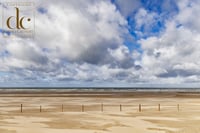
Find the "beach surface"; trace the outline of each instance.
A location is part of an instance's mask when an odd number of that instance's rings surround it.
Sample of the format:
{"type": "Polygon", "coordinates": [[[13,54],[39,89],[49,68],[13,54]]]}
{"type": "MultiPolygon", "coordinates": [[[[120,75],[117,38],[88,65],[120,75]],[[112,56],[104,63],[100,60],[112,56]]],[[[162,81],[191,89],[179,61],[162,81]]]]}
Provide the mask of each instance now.
{"type": "Polygon", "coordinates": [[[3,91],[0,95],[0,132],[5,133],[124,133],[191,133],[200,133],[200,94],[195,92],[141,92],[105,91],[93,92],[83,91],[85,92],[69,91],[68,92],[62,91],[56,92],[52,90],[49,94],[48,91],[36,91],[31,92],[21,91],[3,91]]]}

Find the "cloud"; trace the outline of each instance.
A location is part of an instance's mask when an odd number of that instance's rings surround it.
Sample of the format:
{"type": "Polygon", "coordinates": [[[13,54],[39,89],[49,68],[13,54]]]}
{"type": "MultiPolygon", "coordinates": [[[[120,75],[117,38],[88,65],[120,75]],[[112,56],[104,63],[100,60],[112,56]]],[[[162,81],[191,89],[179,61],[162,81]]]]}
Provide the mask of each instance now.
{"type": "Polygon", "coordinates": [[[123,16],[127,17],[131,15],[133,13],[140,7],[141,7],[141,2],[138,0],[116,0],[114,1],[117,6],[122,14],[123,16]]]}
{"type": "Polygon", "coordinates": [[[66,2],[66,1],[37,2],[36,6],[35,29],[35,37],[32,39],[21,38],[20,36],[11,35],[6,38],[1,37],[0,52],[4,56],[0,57],[0,62],[1,66],[0,71],[8,73],[16,76],[10,77],[10,81],[18,82],[19,81],[31,82],[40,81],[46,82],[57,81],[105,81],[126,80],[125,78],[130,70],[125,70],[126,68],[135,70],[134,61],[128,48],[124,44],[124,36],[129,36],[127,20],[121,14],[114,4],[109,1],[104,0],[98,1],[88,0],[90,1],[77,1],[70,0],[66,2]],[[5,56],[5,51],[7,55],[5,56]]]}
{"type": "MultiPolygon", "coordinates": [[[[117,11],[115,6],[108,1],[99,1],[94,3],[88,3],[84,10],[81,12],[75,8],[74,8],[73,4],[71,8],[65,8],[59,5],[50,5],[47,14],[38,14],[38,21],[36,21],[36,29],[37,27],[36,36],[36,40],[38,44],[42,44],[42,46],[48,48],[51,53],[57,58],[64,58],[70,61],[81,61],[95,64],[102,63],[106,63],[110,61],[110,56],[107,48],[113,49],[117,49],[121,45],[123,45],[123,40],[122,36],[128,33],[126,28],[127,24],[125,19],[120,15],[119,11],[117,11]]],[[[68,5],[71,3],[67,3],[68,5]]]]}
{"type": "Polygon", "coordinates": [[[195,79],[194,81],[198,80],[200,68],[199,52],[200,48],[199,46],[200,42],[199,38],[200,36],[200,31],[198,27],[197,21],[191,20],[193,18],[198,18],[199,14],[193,14],[200,10],[199,4],[195,3],[188,2],[183,2],[186,5],[182,5],[182,2],[178,3],[179,7],[179,12],[173,19],[169,19],[166,23],[166,27],[165,31],[159,36],[149,37],[146,39],[141,39],[140,42],[144,51],[142,59],[142,65],[145,71],[151,75],[157,80],[164,82],[169,82],[173,83],[175,82],[179,83],[184,82],[194,82],[190,79],[195,79]],[[176,26],[180,24],[182,26],[176,26]],[[168,80],[172,78],[174,80],[168,80]]]}
{"type": "MultiPolygon", "coordinates": [[[[117,0],[113,1],[103,0],[96,1],[92,0],[80,0],[76,1],[72,0],[65,1],[63,0],[43,2],[36,0],[35,34],[35,38],[31,39],[13,35],[8,35],[7,38],[0,36],[0,82],[13,83],[13,85],[21,84],[33,86],[37,84],[44,85],[50,84],[55,86],[59,84],[64,86],[75,84],[80,85],[85,83],[95,85],[99,84],[103,86],[109,83],[115,85],[133,85],[134,83],[149,84],[166,84],[170,83],[174,84],[181,83],[198,83],[200,78],[200,62],[199,57],[200,45],[200,30],[198,18],[199,18],[200,5],[198,1],[181,0],[175,3],[169,0],[163,2],[153,3],[149,2],[143,3],[139,1],[128,1],[117,0]]],[[[0,33],[3,34],[2,28],[0,33]]]]}

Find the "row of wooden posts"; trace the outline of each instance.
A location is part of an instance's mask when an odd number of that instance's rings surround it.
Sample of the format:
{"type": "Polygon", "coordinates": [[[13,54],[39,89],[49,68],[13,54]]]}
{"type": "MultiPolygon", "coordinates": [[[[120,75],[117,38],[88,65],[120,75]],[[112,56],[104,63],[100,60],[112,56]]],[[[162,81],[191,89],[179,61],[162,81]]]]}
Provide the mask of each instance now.
{"type": "MultiPolygon", "coordinates": [[[[142,106],[143,105],[139,104],[139,112],[142,112],[142,106]]],[[[161,106],[162,105],[158,104],[158,111],[161,111],[161,106]]],[[[177,109],[179,112],[180,108],[180,107],[178,103],[177,105],[177,109]]]]}
{"type": "MultiPolygon", "coordinates": [[[[140,103],[138,106],[138,111],[141,112],[142,112],[142,106],[140,103]]],[[[101,104],[101,112],[105,111],[104,110],[104,104],[101,104]]],[[[83,112],[85,112],[85,107],[83,104],[81,110],[83,112]]],[[[64,106],[62,103],[61,107],[61,111],[64,112],[64,106]]],[[[158,104],[158,111],[161,111],[161,106],[162,105],[158,104]]],[[[20,107],[21,114],[23,111],[23,104],[21,104],[21,109],[20,107]]],[[[122,110],[122,106],[120,103],[119,107],[120,113],[122,110]]],[[[181,110],[180,109],[180,107],[178,103],[177,105],[177,111],[181,110]]],[[[40,104],[39,109],[39,111],[42,112],[42,107],[40,104]]]]}

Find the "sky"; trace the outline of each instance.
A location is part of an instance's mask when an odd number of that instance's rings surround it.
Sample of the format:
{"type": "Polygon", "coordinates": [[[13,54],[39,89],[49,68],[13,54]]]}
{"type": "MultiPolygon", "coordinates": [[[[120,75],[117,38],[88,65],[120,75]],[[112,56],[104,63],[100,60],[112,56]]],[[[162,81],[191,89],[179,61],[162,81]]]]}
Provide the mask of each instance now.
{"type": "MultiPolygon", "coordinates": [[[[0,26],[0,87],[97,87],[160,87],[199,87],[200,75],[200,0],[55,0],[50,0],[42,1],[38,0],[32,1],[28,0],[35,3],[34,12],[35,16],[34,27],[35,34],[33,38],[26,38],[15,34],[9,33],[5,38],[6,29],[0,26]]],[[[0,1],[1,15],[3,14],[2,10],[9,12],[9,10],[4,6],[4,2],[0,1]]],[[[4,19],[0,19],[1,24],[4,19]]]]}

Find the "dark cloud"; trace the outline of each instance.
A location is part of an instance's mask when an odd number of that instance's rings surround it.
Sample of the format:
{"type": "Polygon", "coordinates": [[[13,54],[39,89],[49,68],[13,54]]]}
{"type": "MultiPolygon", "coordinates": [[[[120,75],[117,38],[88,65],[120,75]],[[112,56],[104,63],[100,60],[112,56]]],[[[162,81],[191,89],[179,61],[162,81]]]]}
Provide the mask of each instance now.
{"type": "Polygon", "coordinates": [[[140,0],[113,0],[113,1],[116,5],[120,11],[122,15],[124,15],[126,17],[130,16],[133,12],[134,12],[140,7],[141,7],[142,4],[141,4],[140,0]]]}
{"type": "Polygon", "coordinates": [[[167,72],[163,73],[162,73],[156,76],[163,78],[178,77],[178,76],[181,77],[186,77],[194,75],[195,75],[199,74],[192,70],[177,69],[171,69],[173,70],[167,70],[167,72]]]}

